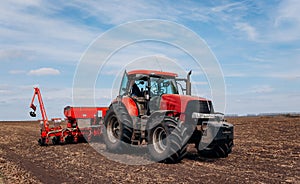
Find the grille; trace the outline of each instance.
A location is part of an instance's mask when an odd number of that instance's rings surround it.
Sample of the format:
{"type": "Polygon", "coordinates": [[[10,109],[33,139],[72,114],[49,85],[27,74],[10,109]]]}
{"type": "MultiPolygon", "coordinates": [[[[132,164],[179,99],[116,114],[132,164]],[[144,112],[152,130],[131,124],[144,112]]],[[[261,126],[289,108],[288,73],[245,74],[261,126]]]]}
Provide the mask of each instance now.
{"type": "MultiPolygon", "coordinates": [[[[203,101],[196,100],[188,102],[185,113],[187,118],[186,120],[191,122],[192,121],[192,114],[193,112],[208,113],[214,113],[214,110],[211,101],[203,101]]],[[[202,119],[201,122],[196,123],[198,124],[202,124],[202,119]]]]}
{"type": "Polygon", "coordinates": [[[213,108],[212,103],[211,101],[200,101],[196,100],[198,101],[190,101],[187,106],[186,112],[190,112],[190,113],[194,112],[207,113],[212,113],[214,112],[213,108]]]}
{"type": "Polygon", "coordinates": [[[213,109],[211,101],[198,101],[200,108],[199,106],[200,112],[201,113],[213,113],[213,109]]]}

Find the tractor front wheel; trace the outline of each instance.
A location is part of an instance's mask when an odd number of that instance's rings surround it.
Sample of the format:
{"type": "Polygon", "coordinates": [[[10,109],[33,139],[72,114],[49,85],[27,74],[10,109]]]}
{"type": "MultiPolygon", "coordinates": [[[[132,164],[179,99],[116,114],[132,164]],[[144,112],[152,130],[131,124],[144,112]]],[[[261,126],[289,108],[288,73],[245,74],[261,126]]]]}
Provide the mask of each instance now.
{"type": "Polygon", "coordinates": [[[150,130],[148,136],[148,151],[150,155],[153,160],[159,162],[172,163],[176,163],[182,160],[182,159],[186,152],[186,145],[184,141],[185,137],[184,137],[186,129],[184,129],[184,126],[180,123],[179,123],[171,117],[165,117],[161,123],[155,127],[150,130]]]}
{"type": "MultiPolygon", "coordinates": [[[[220,141],[214,141],[208,145],[205,149],[201,150],[198,150],[198,152],[200,156],[210,158],[223,158],[227,157],[229,153],[231,153],[233,145],[233,140],[222,140],[220,141]]],[[[197,148],[198,149],[198,145],[197,148]]]]}

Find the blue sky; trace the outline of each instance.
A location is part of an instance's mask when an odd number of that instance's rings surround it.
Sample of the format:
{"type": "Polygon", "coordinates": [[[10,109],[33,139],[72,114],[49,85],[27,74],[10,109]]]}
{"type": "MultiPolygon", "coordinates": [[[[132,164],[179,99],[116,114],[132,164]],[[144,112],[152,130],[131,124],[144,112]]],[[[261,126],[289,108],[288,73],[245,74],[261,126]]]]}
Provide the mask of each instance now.
{"type": "MultiPolygon", "coordinates": [[[[205,40],[217,58],[223,71],[226,85],[226,113],[233,114],[246,114],[270,112],[299,112],[300,98],[300,2],[296,0],[278,0],[254,1],[250,0],[238,1],[221,0],[205,1],[119,1],[67,1],[14,0],[1,2],[0,13],[0,120],[18,120],[29,119],[28,112],[28,106],[33,93],[33,86],[38,85],[41,89],[47,111],[49,117],[62,117],[62,110],[65,105],[72,104],[72,89],[74,73],[81,57],[92,41],[106,31],[126,22],[144,19],[159,19],[171,21],[181,24],[192,30],[205,40]]],[[[109,105],[108,94],[104,94],[105,98],[101,100],[101,105],[109,105]]],[[[199,84],[205,84],[205,82],[199,80],[199,84]]],[[[209,97],[207,93],[203,91],[203,95],[209,97]]]]}

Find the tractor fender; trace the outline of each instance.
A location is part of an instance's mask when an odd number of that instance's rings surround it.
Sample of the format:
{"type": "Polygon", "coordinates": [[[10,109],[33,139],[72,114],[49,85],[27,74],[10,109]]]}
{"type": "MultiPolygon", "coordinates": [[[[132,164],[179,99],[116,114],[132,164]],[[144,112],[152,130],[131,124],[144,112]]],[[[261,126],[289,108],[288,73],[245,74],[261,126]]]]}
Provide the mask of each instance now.
{"type": "Polygon", "coordinates": [[[121,100],[122,104],[124,105],[127,110],[129,115],[132,116],[133,116],[137,117],[139,114],[139,110],[137,105],[135,101],[130,97],[123,97],[121,100]]]}
{"type": "Polygon", "coordinates": [[[122,99],[118,99],[113,101],[111,105],[108,107],[111,108],[112,104],[116,104],[124,106],[130,116],[132,116],[137,117],[139,114],[139,110],[136,103],[132,98],[128,97],[123,97],[122,99]]]}
{"type": "Polygon", "coordinates": [[[165,116],[169,113],[173,113],[175,111],[171,110],[159,110],[154,112],[150,115],[150,116],[147,123],[147,129],[150,130],[158,125],[163,121],[165,116]]]}

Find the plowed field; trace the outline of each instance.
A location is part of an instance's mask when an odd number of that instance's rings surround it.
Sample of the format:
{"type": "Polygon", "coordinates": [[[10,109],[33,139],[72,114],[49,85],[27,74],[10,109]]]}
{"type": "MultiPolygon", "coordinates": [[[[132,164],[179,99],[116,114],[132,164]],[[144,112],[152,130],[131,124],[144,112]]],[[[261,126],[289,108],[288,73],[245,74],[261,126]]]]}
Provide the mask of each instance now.
{"type": "MultiPolygon", "coordinates": [[[[36,143],[39,136],[39,129],[38,122],[0,122],[0,183],[299,183],[300,179],[300,117],[295,118],[279,116],[277,117],[258,117],[236,118],[228,118],[228,122],[235,124],[235,136],[233,152],[227,158],[217,159],[207,159],[199,157],[192,145],[189,148],[189,152],[182,162],[177,164],[170,164],[154,163],[146,165],[128,165],[113,161],[98,153],[87,143],[60,145],[41,147],[36,143]]],[[[100,148],[104,150],[105,146],[101,143],[97,143],[100,148]]],[[[130,159],[130,155],[126,155],[130,159]]]]}

